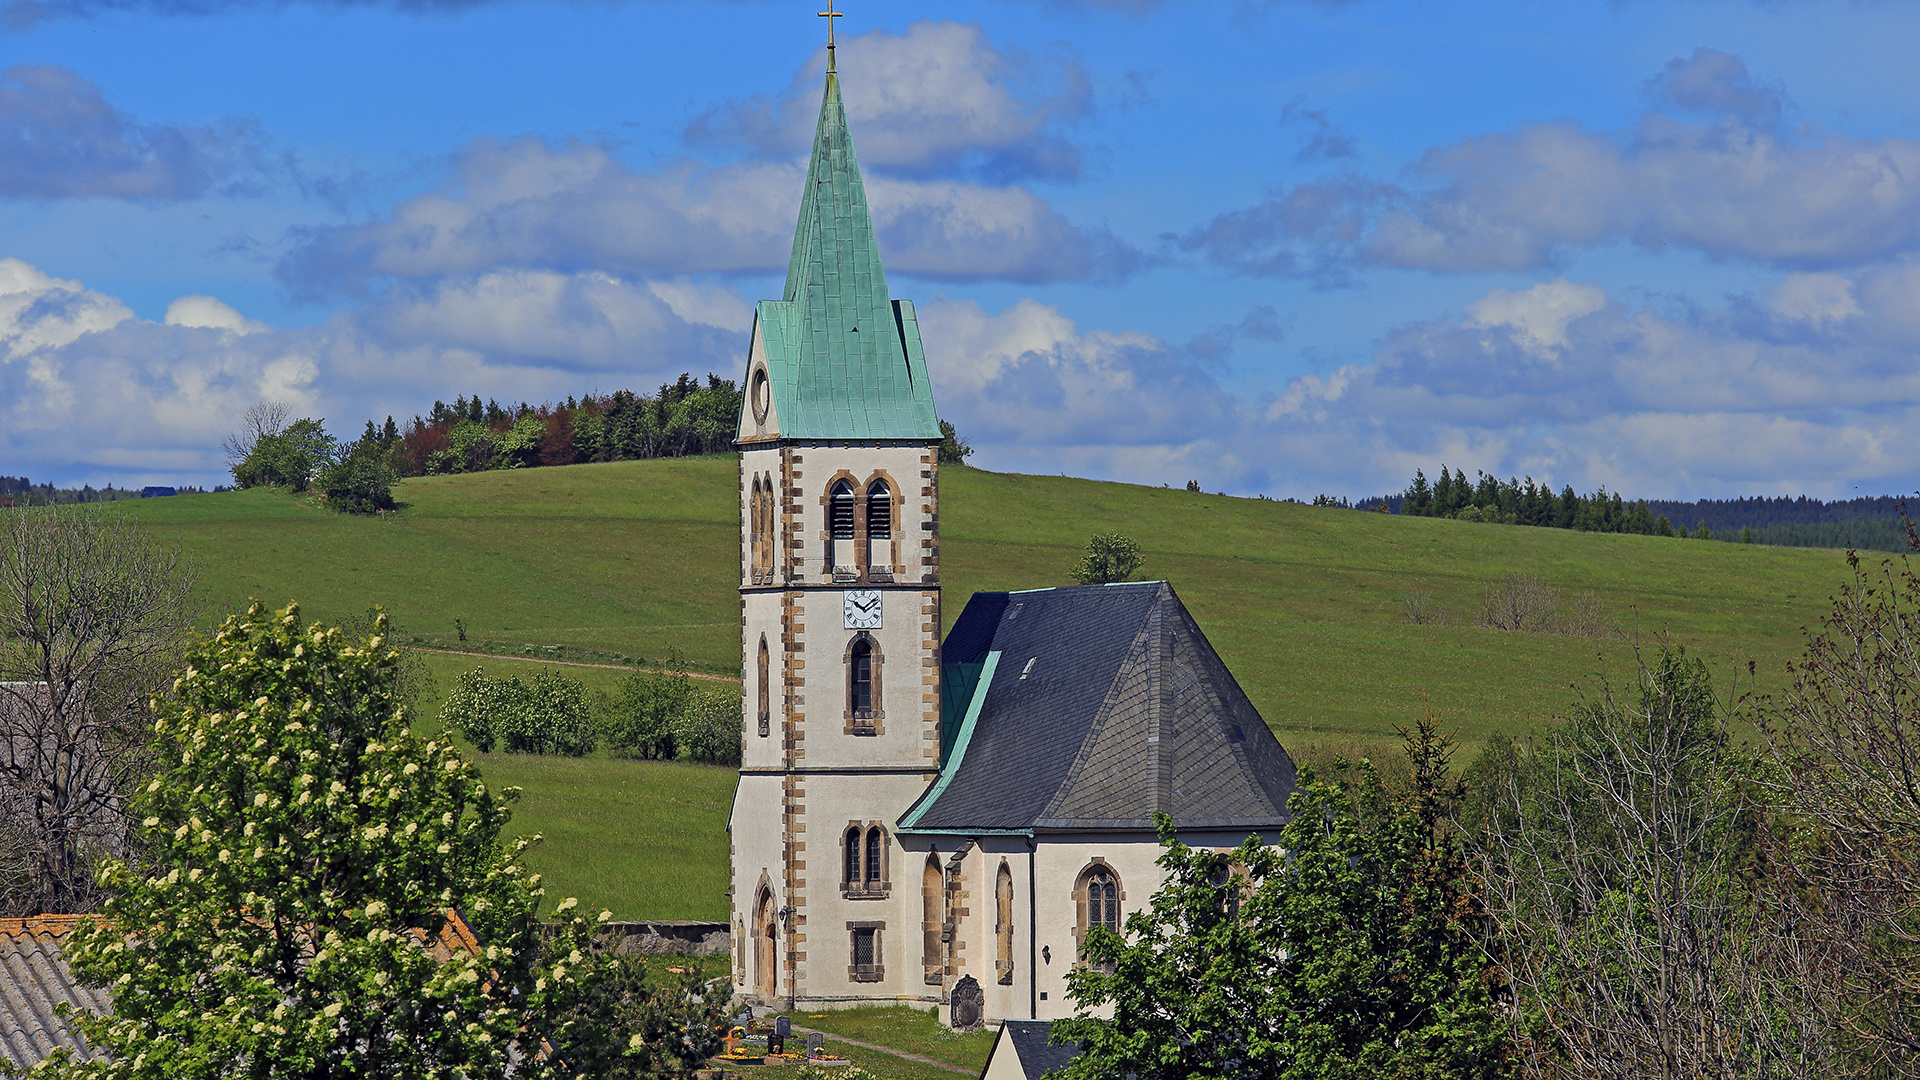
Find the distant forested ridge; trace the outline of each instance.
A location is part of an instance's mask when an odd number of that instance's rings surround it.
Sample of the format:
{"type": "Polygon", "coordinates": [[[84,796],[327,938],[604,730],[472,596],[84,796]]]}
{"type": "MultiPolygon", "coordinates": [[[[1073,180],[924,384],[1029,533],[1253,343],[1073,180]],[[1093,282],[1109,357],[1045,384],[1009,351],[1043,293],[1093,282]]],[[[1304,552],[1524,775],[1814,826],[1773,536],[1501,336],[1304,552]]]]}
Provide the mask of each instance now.
{"type": "MultiPolygon", "coordinates": [[[[29,478],[0,476],[0,508],[41,505],[64,505],[116,501],[143,497],[141,489],[117,488],[111,485],[97,489],[89,485],[78,488],[57,488],[52,483],[34,484],[29,478]]],[[[204,493],[206,489],[192,486],[180,486],[173,490],[178,494],[191,494],[204,493]]]]}
{"type": "Polygon", "coordinates": [[[1784,546],[1906,550],[1906,536],[1900,517],[1904,500],[1894,495],[1827,501],[1805,497],[1751,497],[1692,501],[1629,499],[1604,487],[1582,495],[1566,484],[1559,492],[1531,478],[1502,480],[1480,471],[1475,480],[1443,464],[1431,483],[1420,469],[1405,492],[1359,501],[1355,507],[1416,516],[1442,517],[1481,522],[1706,539],[1784,546]]]}

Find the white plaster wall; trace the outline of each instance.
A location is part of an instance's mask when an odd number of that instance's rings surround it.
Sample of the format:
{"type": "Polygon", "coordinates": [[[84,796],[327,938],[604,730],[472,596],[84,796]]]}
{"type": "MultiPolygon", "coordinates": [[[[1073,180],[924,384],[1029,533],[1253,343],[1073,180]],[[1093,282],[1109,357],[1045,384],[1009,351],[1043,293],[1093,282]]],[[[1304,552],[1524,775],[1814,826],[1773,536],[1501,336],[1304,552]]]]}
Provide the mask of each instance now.
{"type": "Polygon", "coordinates": [[[918,588],[881,588],[882,628],[868,632],[879,645],[881,664],[876,735],[849,735],[847,651],[859,631],[845,629],[843,589],[802,591],[796,602],[803,630],[799,658],[805,684],[799,693],[805,704],[794,709],[804,716],[806,764],[809,768],[867,766],[937,768],[939,704],[937,674],[938,594],[918,588]]]}
{"type": "MultiPolygon", "coordinates": [[[[777,775],[741,775],[729,821],[731,864],[731,923],[747,927],[746,971],[735,965],[736,990],[748,994],[754,985],[752,935],[753,906],[763,878],[773,891],[775,911],[788,905],[783,848],[783,809],[782,778],[777,775]]],[[[777,982],[782,993],[787,988],[784,967],[777,982]]],[[[780,950],[786,947],[783,930],[780,950]]]]}
{"type": "Polygon", "coordinates": [[[742,593],[742,766],[746,768],[779,767],[783,762],[783,721],[785,706],[785,693],[782,673],[781,592],[766,590],[751,590],[742,593]],[[759,736],[757,701],[757,650],[763,633],[769,648],[769,735],[759,736]]]}
{"type": "Polygon", "coordinates": [[[932,774],[910,773],[877,774],[809,773],[805,779],[806,845],[804,851],[807,968],[799,995],[815,1007],[831,1007],[875,1000],[893,1000],[930,1004],[938,989],[923,984],[921,963],[920,868],[924,855],[903,851],[892,829],[894,819],[924,791],[932,774]],[[885,899],[850,899],[843,895],[844,832],[851,822],[864,826],[876,820],[887,833],[886,874],[889,890],[885,899]],[[850,978],[851,936],[847,922],[885,922],[880,938],[880,954],[885,977],[880,983],[855,982],[850,978]]]}

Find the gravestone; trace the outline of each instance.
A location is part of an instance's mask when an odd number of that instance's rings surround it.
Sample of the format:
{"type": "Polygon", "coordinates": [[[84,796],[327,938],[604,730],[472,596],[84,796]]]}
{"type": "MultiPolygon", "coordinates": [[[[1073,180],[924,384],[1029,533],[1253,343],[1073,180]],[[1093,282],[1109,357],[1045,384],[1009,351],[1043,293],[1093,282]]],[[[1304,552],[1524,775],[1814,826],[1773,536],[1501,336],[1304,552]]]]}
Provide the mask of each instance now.
{"type": "Polygon", "coordinates": [[[785,1053],[785,1044],[791,1032],[791,1023],[789,1017],[783,1015],[776,1017],[773,1032],[769,1040],[769,1054],[776,1055],[785,1053]]]}
{"type": "Polygon", "coordinates": [[[984,992],[975,978],[969,975],[962,978],[954,987],[949,997],[951,1027],[955,1030],[970,1030],[982,1026],[984,1010],[984,992]]]}
{"type": "Polygon", "coordinates": [[[825,1039],[824,1033],[817,1031],[812,1031],[807,1034],[807,1047],[809,1056],[816,1056],[824,1049],[825,1039]]]}

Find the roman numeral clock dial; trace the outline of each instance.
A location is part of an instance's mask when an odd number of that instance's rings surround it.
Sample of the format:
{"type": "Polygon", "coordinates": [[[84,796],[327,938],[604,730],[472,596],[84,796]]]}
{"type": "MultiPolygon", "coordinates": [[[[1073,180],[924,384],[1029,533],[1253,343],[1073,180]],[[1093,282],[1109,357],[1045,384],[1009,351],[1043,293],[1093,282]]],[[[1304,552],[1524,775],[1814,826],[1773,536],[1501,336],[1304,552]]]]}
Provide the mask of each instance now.
{"type": "Polygon", "coordinates": [[[881,592],[873,589],[855,589],[844,591],[844,628],[849,630],[878,629],[882,628],[881,592]]]}

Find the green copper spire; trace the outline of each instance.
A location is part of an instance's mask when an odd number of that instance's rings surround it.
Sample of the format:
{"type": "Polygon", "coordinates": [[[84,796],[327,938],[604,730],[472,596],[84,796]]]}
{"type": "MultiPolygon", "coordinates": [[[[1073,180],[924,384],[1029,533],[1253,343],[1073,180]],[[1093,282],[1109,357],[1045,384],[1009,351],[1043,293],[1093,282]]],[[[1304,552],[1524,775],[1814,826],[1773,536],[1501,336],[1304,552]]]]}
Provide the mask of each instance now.
{"type": "Polygon", "coordinates": [[[756,330],[764,344],[782,438],[844,439],[940,439],[916,321],[911,302],[890,300],[858,163],[850,137],[837,74],[829,70],[782,300],[759,303],[756,330]]]}

